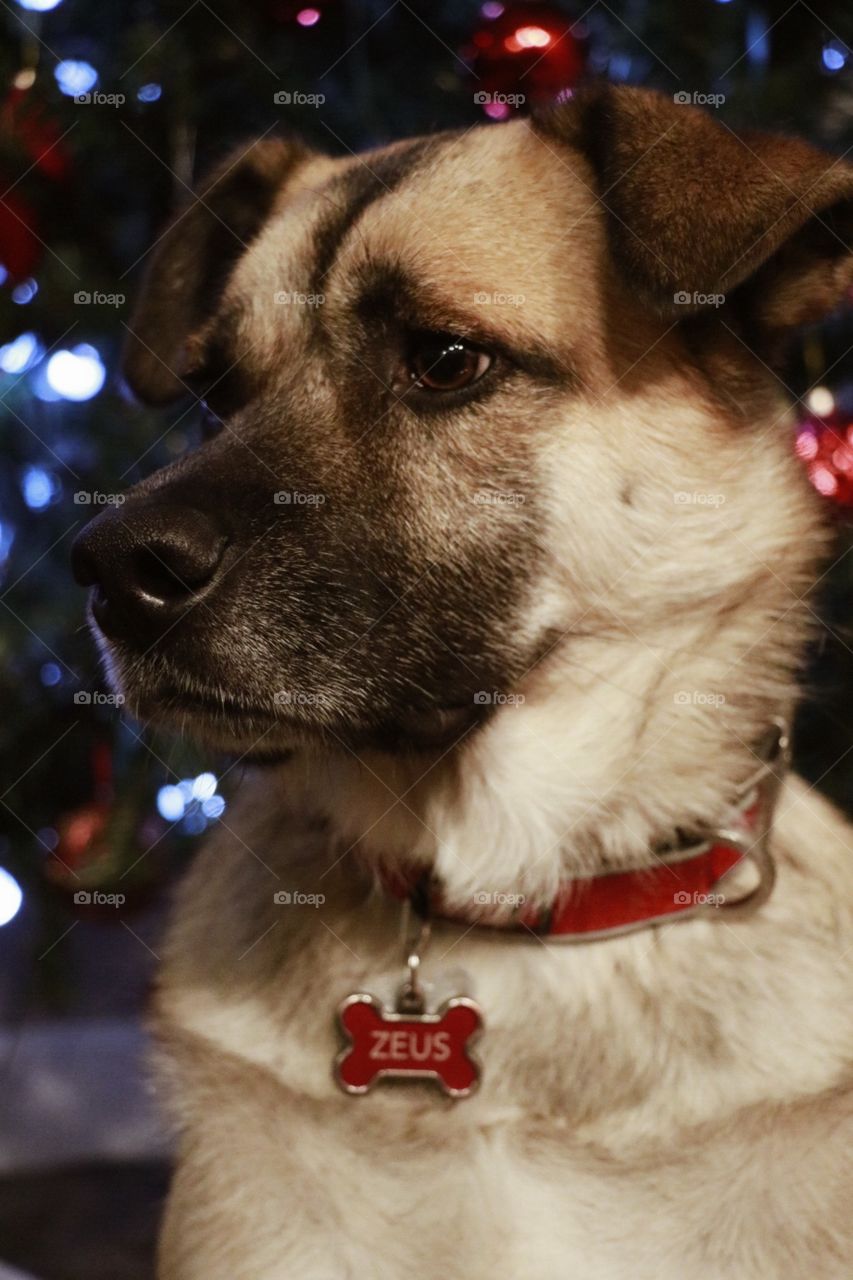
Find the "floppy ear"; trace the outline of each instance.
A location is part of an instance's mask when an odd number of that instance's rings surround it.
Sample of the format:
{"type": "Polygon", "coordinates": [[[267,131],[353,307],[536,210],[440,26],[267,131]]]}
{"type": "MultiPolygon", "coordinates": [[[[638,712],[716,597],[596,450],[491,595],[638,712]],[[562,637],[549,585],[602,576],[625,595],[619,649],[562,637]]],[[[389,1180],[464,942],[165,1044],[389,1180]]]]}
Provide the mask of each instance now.
{"type": "Polygon", "coordinates": [[[131,389],[141,400],[154,404],[165,404],[186,393],[183,377],[187,370],[187,340],[211,314],[237,261],[268,218],[285,177],[310,153],[298,143],[276,140],[260,141],[231,154],[203,183],[198,194],[173,219],[157,243],[147,267],[124,352],[123,373],[131,389]]]}
{"type": "Polygon", "coordinates": [[[574,100],[537,114],[534,126],[545,136],[564,141],[584,152],[596,171],[599,196],[605,209],[613,255],[628,281],[661,313],[679,317],[710,305],[701,299],[733,293],[748,283],[756,285],[749,298],[752,319],[767,331],[780,332],[817,319],[838,304],[853,280],[853,168],[799,140],[760,133],[736,134],[705,111],[653,91],[600,84],[580,93],[574,100]]]}

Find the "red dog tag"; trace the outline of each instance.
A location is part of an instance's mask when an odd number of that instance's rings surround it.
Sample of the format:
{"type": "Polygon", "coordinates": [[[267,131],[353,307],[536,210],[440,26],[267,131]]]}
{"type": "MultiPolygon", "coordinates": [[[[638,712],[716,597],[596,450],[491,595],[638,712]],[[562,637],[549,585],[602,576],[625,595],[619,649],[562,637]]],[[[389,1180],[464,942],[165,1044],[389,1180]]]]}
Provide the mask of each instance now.
{"type": "Polygon", "coordinates": [[[479,1064],[467,1053],[467,1042],[483,1029],[479,1007],[469,998],[461,996],[450,999],[435,1013],[389,1012],[379,1000],[369,994],[355,993],[345,999],[339,1010],[340,1025],[351,1043],[336,1060],[336,1078],[343,1091],[352,1094],[365,1094],[378,1079],[434,1079],[451,1098],[465,1098],[475,1089],[479,1078],[479,1064]]]}

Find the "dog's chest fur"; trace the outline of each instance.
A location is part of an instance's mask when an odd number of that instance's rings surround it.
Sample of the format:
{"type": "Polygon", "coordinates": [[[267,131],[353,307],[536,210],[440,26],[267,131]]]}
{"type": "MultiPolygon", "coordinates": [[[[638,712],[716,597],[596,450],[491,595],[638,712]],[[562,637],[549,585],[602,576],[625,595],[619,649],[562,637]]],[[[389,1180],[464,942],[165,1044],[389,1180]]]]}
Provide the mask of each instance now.
{"type": "Polygon", "coordinates": [[[157,1006],[184,1147],[163,1241],[164,1277],[336,1280],[348,1277],[481,1278],[679,1280],[847,1274],[850,1161],[836,1134],[850,1122],[851,1100],[840,1091],[853,1045],[849,1006],[849,921],[853,887],[843,828],[831,808],[794,780],[785,789],[774,845],[781,875],[771,904],[749,923],[691,922],[581,947],[490,940],[451,926],[438,930],[429,955],[428,978],[471,991],[484,1006],[483,1089],[470,1101],[447,1103],[430,1086],[382,1086],[363,1100],[341,1096],[332,1081],[336,1005],[349,991],[366,987],[388,996],[401,973],[399,907],[364,893],[326,830],[287,809],[258,818],[250,792],[222,838],[204,852],[183,887],[157,1006]],[[274,893],[283,890],[326,893],[324,907],[276,905],[274,893]]]}

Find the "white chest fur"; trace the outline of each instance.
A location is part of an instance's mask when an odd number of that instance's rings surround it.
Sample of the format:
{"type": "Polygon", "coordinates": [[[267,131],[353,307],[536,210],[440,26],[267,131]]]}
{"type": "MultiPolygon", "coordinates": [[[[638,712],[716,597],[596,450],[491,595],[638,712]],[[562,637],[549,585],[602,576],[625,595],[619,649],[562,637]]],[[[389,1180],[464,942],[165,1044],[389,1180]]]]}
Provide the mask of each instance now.
{"type": "Polygon", "coordinates": [[[324,835],[290,816],[286,840],[278,820],[241,827],[241,841],[223,840],[203,853],[183,888],[157,1009],[179,1118],[188,1136],[163,1239],[164,1278],[344,1280],[345,1276],[553,1280],[565,1276],[670,1280],[845,1275],[843,1193],[851,1101],[840,1089],[853,1048],[842,943],[853,897],[845,830],[832,810],[794,781],[784,796],[776,845],[781,874],[776,894],[759,918],[738,926],[695,921],[585,947],[503,942],[447,926],[437,930],[425,976],[439,987],[464,984],[483,1006],[488,1029],[477,1051],[485,1067],[482,1091],[467,1102],[449,1103],[427,1084],[383,1087],[364,1099],[345,1098],[332,1083],[336,1003],[359,986],[386,997],[400,976],[399,908],[356,887],[347,860],[323,874],[334,858],[324,835]],[[816,830],[823,830],[818,870],[802,863],[816,830]],[[295,902],[320,888],[325,903],[295,902]],[[818,1267],[812,1254],[817,1232],[824,1252],[818,1267]]]}

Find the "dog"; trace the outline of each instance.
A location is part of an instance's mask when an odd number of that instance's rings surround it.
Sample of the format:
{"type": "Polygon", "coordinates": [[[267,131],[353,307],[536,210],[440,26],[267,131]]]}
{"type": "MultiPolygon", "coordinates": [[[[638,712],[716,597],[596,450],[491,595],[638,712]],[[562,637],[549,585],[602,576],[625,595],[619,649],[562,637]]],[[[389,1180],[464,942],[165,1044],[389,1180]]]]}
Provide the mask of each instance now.
{"type": "Polygon", "coordinates": [[[208,439],[87,526],[73,553],[109,678],[138,717],[177,727],[254,766],[179,889],[154,1004],[161,1086],[179,1126],[179,1154],[160,1244],[160,1280],[564,1280],[783,1280],[848,1276],[851,1252],[851,830],[837,810],[783,766],[801,659],[815,621],[807,598],[831,547],[823,512],[792,448],[793,405],[776,373],[794,331],[836,308],[853,280],[853,168],[792,138],[736,133],[700,109],[646,90],[597,84],[532,117],[397,143],[360,156],[326,157],[293,140],[266,140],[227,158],[158,240],[130,329],[124,376],[141,401],[164,406],[190,391],[207,404],[208,439]]]}

